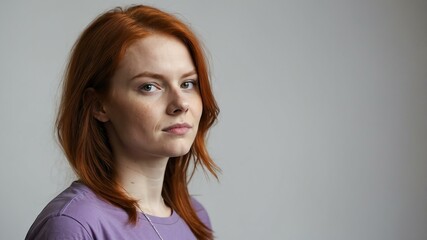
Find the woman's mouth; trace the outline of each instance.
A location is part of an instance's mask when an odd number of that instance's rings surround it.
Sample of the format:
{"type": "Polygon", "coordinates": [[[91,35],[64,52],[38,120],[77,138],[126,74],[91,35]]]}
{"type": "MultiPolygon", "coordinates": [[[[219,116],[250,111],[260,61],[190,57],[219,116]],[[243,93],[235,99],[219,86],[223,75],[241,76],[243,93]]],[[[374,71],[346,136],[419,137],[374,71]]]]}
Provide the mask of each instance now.
{"type": "Polygon", "coordinates": [[[173,134],[179,135],[183,135],[187,133],[192,127],[189,124],[185,123],[177,123],[179,124],[174,124],[163,129],[162,130],[162,131],[173,134]]]}

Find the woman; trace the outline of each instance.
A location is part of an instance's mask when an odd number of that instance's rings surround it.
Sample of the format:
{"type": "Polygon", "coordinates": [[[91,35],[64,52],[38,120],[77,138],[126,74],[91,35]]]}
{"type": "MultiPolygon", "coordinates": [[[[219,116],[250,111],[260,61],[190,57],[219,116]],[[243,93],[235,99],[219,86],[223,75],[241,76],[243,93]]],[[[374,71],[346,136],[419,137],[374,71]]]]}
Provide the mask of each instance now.
{"type": "Polygon", "coordinates": [[[211,91],[207,66],[200,43],[190,29],[175,17],[152,7],[138,5],[125,9],[118,8],[101,15],[90,24],[77,41],[72,51],[65,77],[62,98],[57,119],[57,130],[59,141],[71,165],[79,179],[49,203],[36,219],[25,239],[213,239],[209,218],[203,206],[188,195],[187,182],[198,165],[207,170],[216,177],[217,167],[208,154],[205,143],[205,138],[208,130],[216,120],[219,110],[211,91]]]}

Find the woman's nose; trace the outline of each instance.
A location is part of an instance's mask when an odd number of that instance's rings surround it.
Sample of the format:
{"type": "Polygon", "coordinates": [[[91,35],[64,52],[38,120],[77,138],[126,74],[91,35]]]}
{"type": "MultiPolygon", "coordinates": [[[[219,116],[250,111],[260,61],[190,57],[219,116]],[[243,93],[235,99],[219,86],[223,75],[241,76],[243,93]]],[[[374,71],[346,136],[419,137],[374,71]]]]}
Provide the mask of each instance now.
{"type": "Polygon", "coordinates": [[[170,100],[167,109],[167,113],[171,115],[174,115],[187,112],[189,109],[189,103],[186,99],[184,95],[181,91],[182,90],[173,90],[175,91],[171,92],[170,100]]]}

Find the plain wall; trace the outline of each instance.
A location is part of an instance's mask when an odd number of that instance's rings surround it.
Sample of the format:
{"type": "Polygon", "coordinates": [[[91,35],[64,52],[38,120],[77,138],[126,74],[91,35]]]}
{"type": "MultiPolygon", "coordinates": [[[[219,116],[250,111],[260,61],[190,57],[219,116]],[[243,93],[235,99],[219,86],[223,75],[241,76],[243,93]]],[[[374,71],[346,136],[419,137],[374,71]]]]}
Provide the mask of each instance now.
{"type": "MultiPolygon", "coordinates": [[[[218,239],[361,240],[427,240],[427,2],[412,0],[366,0],[354,1],[322,0],[254,1],[143,1],[174,13],[189,23],[202,39],[210,53],[213,86],[221,111],[220,120],[210,133],[209,145],[212,155],[223,170],[219,183],[205,180],[204,174],[197,174],[190,187],[208,209],[218,239]]],[[[10,1],[2,1],[0,12],[0,190],[0,239],[22,239],[37,215],[48,202],[74,179],[54,137],[53,124],[60,91],[59,87],[69,50],[83,28],[100,13],[112,7],[136,2],[107,0],[47,1],[10,1]]]]}

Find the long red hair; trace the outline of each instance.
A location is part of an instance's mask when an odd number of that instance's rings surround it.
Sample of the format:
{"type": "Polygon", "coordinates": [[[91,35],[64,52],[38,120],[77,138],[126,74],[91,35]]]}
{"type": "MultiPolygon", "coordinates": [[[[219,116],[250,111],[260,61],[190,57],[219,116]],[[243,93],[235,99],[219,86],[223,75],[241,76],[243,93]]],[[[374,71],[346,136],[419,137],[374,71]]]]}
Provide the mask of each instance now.
{"type": "Polygon", "coordinates": [[[162,195],[166,203],[183,218],[198,239],[213,239],[212,230],[203,224],[192,207],[187,185],[193,174],[196,167],[200,166],[217,178],[218,167],[209,156],[205,142],[206,134],[217,118],[219,110],[211,90],[207,62],[201,45],[194,33],[182,22],[174,16],[152,7],[138,5],[126,9],[116,8],[97,17],[83,32],[73,47],[65,75],[63,86],[63,92],[56,123],[59,141],[70,164],[81,181],[89,187],[98,195],[127,212],[130,223],[137,223],[137,202],[126,195],[116,181],[115,163],[103,123],[96,120],[92,114],[94,102],[84,96],[88,89],[93,89],[101,94],[109,90],[109,82],[126,50],[134,41],[155,33],[167,34],[180,40],[188,48],[198,75],[203,106],[203,110],[196,138],[190,150],[186,155],[170,159],[166,169],[162,195]]]}

